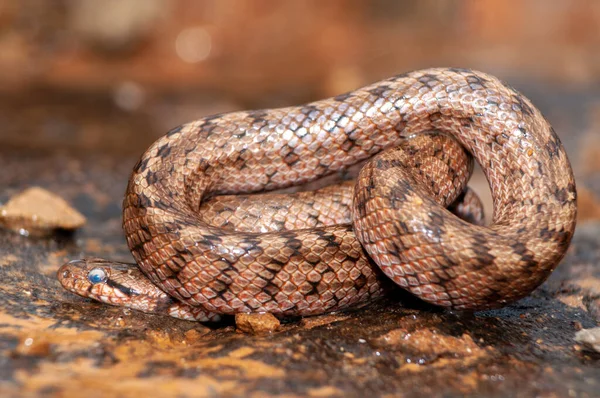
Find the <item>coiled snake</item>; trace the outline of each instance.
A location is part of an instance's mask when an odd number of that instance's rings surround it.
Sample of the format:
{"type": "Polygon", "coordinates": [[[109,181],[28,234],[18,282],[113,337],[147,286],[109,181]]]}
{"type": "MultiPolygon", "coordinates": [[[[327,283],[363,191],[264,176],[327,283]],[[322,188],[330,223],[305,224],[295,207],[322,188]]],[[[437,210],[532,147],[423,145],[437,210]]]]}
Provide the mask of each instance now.
{"type": "Polygon", "coordinates": [[[134,167],[124,199],[123,224],[127,242],[139,268],[98,259],[67,262],[58,272],[58,278],[69,291],[109,303],[201,321],[241,312],[270,312],[281,316],[317,314],[367,302],[385,293],[387,278],[427,302],[446,307],[469,310],[496,308],[525,296],[545,280],[565,254],[575,229],[576,191],[572,170],[561,142],[547,121],[528,99],[490,75],[466,69],[440,68],[405,73],[340,96],[295,107],[209,116],[173,129],[149,148],[134,167]],[[492,225],[486,227],[464,221],[445,208],[463,193],[472,165],[461,149],[468,151],[481,166],[490,184],[494,206],[492,225]],[[347,184],[315,192],[290,195],[227,197],[211,202],[211,196],[268,191],[311,181],[366,159],[370,159],[361,169],[354,188],[347,184]],[[247,208],[240,223],[237,206],[247,208]],[[446,135],[422,133],[433,129],[446,135]]]}

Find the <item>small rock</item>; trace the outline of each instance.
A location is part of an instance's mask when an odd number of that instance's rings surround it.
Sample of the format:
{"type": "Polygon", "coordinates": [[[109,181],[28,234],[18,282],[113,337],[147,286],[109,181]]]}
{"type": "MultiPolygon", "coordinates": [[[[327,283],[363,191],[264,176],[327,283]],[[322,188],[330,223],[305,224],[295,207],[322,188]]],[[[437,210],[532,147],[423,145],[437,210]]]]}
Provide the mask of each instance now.
{"type": "Polygon", "coordinates": [[[600,353],[600,327],[597,327],[589,329],[585,329],[578,331],[575,335],[575,340],[582,345],[584,349],[595,352],[600,353]]]}
{"type": "Polygon", "coordinates": [[[235,316],[236,325],[238,329],[247,333],[252,333],[252,334],[273,332],[278,329],[280,325],[280,321],[270,313],[254,314],[240,313],[235,316]]]}
{"type": "Polygon", "coordinates": [[[0,225],[17,232],[25,236],[33,236],[42,237],[51,235],[57,230],[74,230],[84,225],[86,221],[85,217],[76,210],[71,207],[66,201],[54,194],[38,187],[32,187],[15,196],[4,206],[0,207],[0,225]]]}

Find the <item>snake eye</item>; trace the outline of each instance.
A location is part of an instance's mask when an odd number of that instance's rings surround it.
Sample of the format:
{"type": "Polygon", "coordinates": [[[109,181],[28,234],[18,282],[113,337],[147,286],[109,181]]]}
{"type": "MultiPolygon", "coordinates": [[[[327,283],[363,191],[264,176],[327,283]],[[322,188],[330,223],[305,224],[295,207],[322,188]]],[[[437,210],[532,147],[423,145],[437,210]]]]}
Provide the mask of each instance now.
{"type": "Polygon", "coordinates": [[[88,280],[93,284],[104,283],[107,279],[107,274],[105,270],[101,268],[95,268],[90,271],[89,272],[87,276],[88,280]]]}

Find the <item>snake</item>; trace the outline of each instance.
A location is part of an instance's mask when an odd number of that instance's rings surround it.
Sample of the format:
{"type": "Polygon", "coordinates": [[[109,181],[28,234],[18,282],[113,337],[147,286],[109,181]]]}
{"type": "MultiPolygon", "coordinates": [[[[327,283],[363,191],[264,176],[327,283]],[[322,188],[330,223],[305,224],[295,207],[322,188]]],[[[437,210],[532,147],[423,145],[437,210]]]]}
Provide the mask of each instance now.
{"type": "MultiPolygon", "coordinates": [[[[211,197],[204,201],[198,213],[199,219],[210,225],[235,231],[258,232],[291,231],[304,228],[344,224],[350,227],[352,198],[354,186],[352,180],[328,185],[324,189],[288,194],[227,195],[211,197]]],[[[219,314],[207,313],[197,307],[191,307],[172,298],[152,283],[135,264],[122,263],[96,258],[71,261],[60,269],[59,278],[68,290],[104,303],[127,307],[149,313],[167,314],[173,317],[187,320],[216,321],[220,319],[219,314]]],[[[434,132],[428,132],[400,142],[401,149],[415,155],[405,164],[438,189],[433,194],[447,203],[461,193],[448,208],[459,217],[473,223],[481,225],[484,221],[483,205],[477,194],[466,185],[473,168],[472,159],[454,139],[434,132]]],[[[337,308],[364,305],[381,297],[389,287],[382,278],[374,278],[380,272],[374,262],[362,262],[361,269],[367,283],[344,276],[344,270],[339,272],[350,291],[345,293],[347,299],[333,306],[337,308]],[[368,289],[361,289],[365,284],[368,289]]],[[[355,168],[334,177],[333,181],[344,180],[357,172],[355,168]]],[[[352,262],[345,262],[346,266],[354,266],[352,262]]],[[[358,246],[359,242],[354,239],[353,243],[358,246]]],[[[323,179],[317,185],[324,185],[323,179]]],[[[332,285],[337,291],[339,286],[332,285]]]]}
{"type": "Polygon", "coordinates": [[[498,308],[527,296],[546,280],[565,255],[574,232],[577,212],[575,180],[567,154],[554,129],[528,98],[490,74],[463,68],[431,68],[401,74],[344,94],[299,106],[211,115],[174,128],[151,145],[133,168],[123,202],[123,230],[135,265],[94,258],[69,261],[56,274],[65,290],[109,304],[196,321],[214,321],[225,315],[268,312],[278,316],[310,316],[362,305],[387,294],[392,284],[431,304],[456,310],[473,311],[498,308]],[[471,204],[478,201],[465,185],[472,169],[471,157],[479,164],[488,181],[494,203],[490,225],[484,225],[471,204]],[[357,165],[362,164],[355,181],[311,192],[264,193],[308,183],[357,165]]]}

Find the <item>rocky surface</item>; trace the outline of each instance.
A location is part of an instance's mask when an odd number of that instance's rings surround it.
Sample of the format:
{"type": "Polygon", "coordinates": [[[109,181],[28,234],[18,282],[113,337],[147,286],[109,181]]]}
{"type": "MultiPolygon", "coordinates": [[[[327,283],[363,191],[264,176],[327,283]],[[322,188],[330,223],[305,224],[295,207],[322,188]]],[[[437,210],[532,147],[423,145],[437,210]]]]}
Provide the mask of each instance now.
{"type": "MultiPolygon", "coordinates": [[[[148,396],[235,396],[304,395],[308,396],[419,395],[444,396],[475,395],[518,396],[598,396],[600,389],[600,356],[575,340],[576,332],[598,326],[600,319],[600,223],[591,216],[580,223],[568,255],[549,280],[529,297],[502,310],[471,314],[450,312],[430,307],[401,294],[370,308],[283,322],[279,327],[271,324],[266,332],[251,334],[242,331],[264,326],[264,319],[249,323],[255,326],[236,328],[233,318],[216,325],[205,325],[137,313],[92,302],[62,291],[54,275],[63,262],[86,255],[131,261],[120,227],[120,201],[134,157],[115,157],[108,155],[76,155],[10,152],[0,156],[0,168],[11,171],[0,176],[0,199],[3,203],[26,186],[39,185],[62,196],[89,219],[87,225],[74,235],[55,235],[49,239],[26,237],[3,229],[0,233],[0,391],[9,395],[148,396]]],[[[582,176],[580,184],[588,189],[594,204],[593,173],[582,176]]]]}

